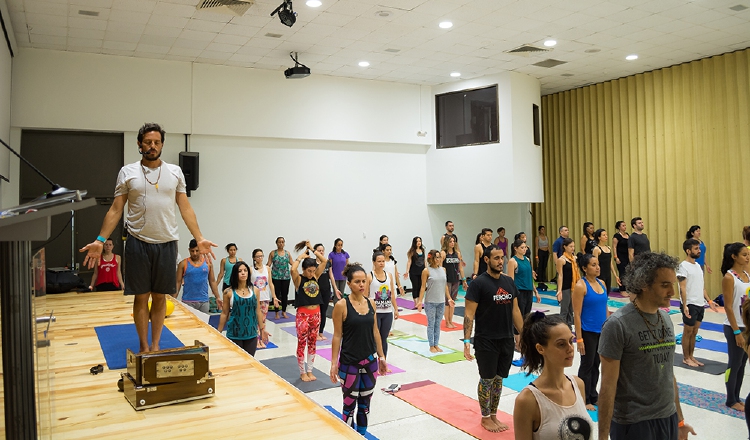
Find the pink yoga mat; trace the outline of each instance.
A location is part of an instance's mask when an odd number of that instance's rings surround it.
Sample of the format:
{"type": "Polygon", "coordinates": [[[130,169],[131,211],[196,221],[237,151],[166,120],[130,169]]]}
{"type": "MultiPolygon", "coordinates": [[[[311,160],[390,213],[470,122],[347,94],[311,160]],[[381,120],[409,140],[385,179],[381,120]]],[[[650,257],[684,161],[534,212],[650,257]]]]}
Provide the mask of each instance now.
{"type": "MultiPolygon", "coordinates": [[[[332,357],[332,348],[319,348],[315,351],[317,355],[322,357],[327,360],[331,361],[332,357]]],[[[399,368],[392,365],[388,362],[388,368],[392,371],[388,375],[405,372],[405,370],[399,368]]]]}
{"type": "MultiPolygon", "coordinates": [[[[412,314],[405,314],[399,315],[399,319],[402,319],[408,321],[426,326],[427,324],[427,317],[422,313],[416,313],[412,314]]],[[[455,328],[447,328],[445,325],[445,321],[444,318],[441,322],[441,331],[451,332],[452,331],[462,331],[463,329],[462,325],[454,322],[455,328]]]]}
{"type": "Polygon", "coordinates": [[[393,395],[417,408],[443,421],[468,434],[481,439],[501,439],[514,440],[513,419],[511,415],[500,411],[497,412],[497,419],[509,426],[508,430],[498,433],[493,433],[486,430],[481,426],[481,414],[478,401],[456,391],[439,384],[429,381],[423,381],[418,383],[403,385],[400,391],[393,395]]]}

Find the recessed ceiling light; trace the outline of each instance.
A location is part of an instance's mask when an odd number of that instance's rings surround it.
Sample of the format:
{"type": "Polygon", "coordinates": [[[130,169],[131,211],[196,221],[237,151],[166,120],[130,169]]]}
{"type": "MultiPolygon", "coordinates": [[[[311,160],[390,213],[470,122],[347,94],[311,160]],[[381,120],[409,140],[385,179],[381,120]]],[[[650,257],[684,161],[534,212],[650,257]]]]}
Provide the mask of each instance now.
{"type": "Polygon", "coordinates": [[[453,77],[460,77],[461,75],[461,73],[459,72],[454,72],[450,73],[450,76],[453,77]]]}
{"type": "Polygon", "coordinates": [[[552,47],[556,45],[557,43],[557,41],[553,39],[548,39],[543,42],[544,46],[548,47],[552,47]]]}
{"type": "Polygon", "coordinates": [[[309,7],[314,7],[312,8],[318,7],[322,5],[322,2],[319,0],[307,0],[306,5],[309,7]]]}
{"type": "Polygon", "coordinates": [[[80,15],[91,16],[95,17],[99,16],[100,13],[97,11],[83,10],[79,10],[78,13],[80,15]]]}
{"type": "Polygon", "coordinates": [[[392,15],[392,12],[387,10],[380,10],[382,11],[378,11],[374,14],[378,17],[384,18],[392,15]]]}
{"type": "Polygon", "coordinates": [[[439,27],[443,29],[448,29],[452,27],[453,25],[453,23],[449,21],[444,21],[439,23],[439,27]]]}
{"type": "Polygon", "coordinates": [[[625,56],[626,60],[630,61],[638,59],[638,55],[634,54],[630,54],[632,55],[625,56]]]}
{"type": "Polygon", "coordinates": [[[370,66],[370,63],[366,61],[361,61],[357,64],[361,67],[366,67],[370,66]]]}
{"type": "Polygon", "coordinates": [[[570,77],[574,76],[574,74],[568,73],[565,73],[561,74],[561,76],[566,77],[570,77]]]}
{"type": "Polygon", "coordinates": [[[587,49],[583,52],[588,53],[597,53],[601,51],[602,50],[597,48],[593,48],[591,49],[587,49]]]}

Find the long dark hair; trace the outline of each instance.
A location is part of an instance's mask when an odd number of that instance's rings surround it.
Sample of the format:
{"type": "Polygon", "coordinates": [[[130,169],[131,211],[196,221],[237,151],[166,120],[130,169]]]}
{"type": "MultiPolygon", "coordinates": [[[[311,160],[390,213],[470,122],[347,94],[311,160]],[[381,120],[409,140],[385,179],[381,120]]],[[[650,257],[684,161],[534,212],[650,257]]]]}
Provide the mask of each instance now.
{"type": "Polygon", "coordinates": [[[722,263],[721,266],[721,273],[724,274],[732,268],[734,264],[733,256],[738,256],[741,250],[745,247],[744,243],[737,242],[725,244],[722,263]]]}
{"type": "MultiPolygon", "coordinates": [[[[340,238],[336,238],[334,241],[333,247],[331,251],[335,253],[336,253],[336,246],[338,242],[342,242],[342,244],[343,245],[343,240],[340,238]]],[[[341,253],[346,253],[346,252],[343,248],[343,246],[342,246],[341,253]]]]}
{"type": "Polygon", "coordinates": [[[239,283],[239,269],[241,266],[245,266],[247,270],[248,274],[248,280],[245,282],[248,287],[250,284],[250,279],[251,269],[249,265],[244,261],[238,261],[234,266],[231,273],[230,280],[230,285],[233,290],[238,289],[239,283]]]}
{"type": "Polygon", "coordinates": [[[593,237],[597,244],[598,245],[600,241],[601,236],[606,230],[602,228],[598,229],[594,232],[593,237]]]}
{"type": "Polygon", "coordinates": [[[529,374],[542,370],[544,366],[544,358],[536,348],[536,343],[545,346],[549,341],[551,328],[561,324],[565,325],[565,322],[561,319],[559,315],[553,315],[547,316],[542,312],[537,311],[528,314],[524,320],[523,329],[520,335],[520,349],[523,361],[521,368],[528,371],[529,374]]]}
{"type": "Polygon", "coordinates": [[[519,238],[517,238],[512,244],[511,246],[512,250],[512,255],[510,256],[515,256],[515,253],[518,247],[519,248],[522,244],[526,243],[519,238]]]}
{"type": "MultiPolygon", "coordinates": [[[[255,266],[255,257],[258,252],[262,253],[263,252],[262,249],[258,248],[257,248],[253,250],[252,255],[253,262],[253,266],[255,266]]],[[[255,269],[261,269],[259,268],[263,266],[263,262],[261,260],[260,267],[255,269]]]]}
{"type": "MultiPolygon", "coordinates": [[[[387,247],[391,247],[392,250],[392,245],[388,243],[383,243],[378,247],[378,251],[384,253],[384,252],[387,247]]],[[[397,264],[397,262],[393,255],[393,252],[391,251],[390,261],[391,260],[395,263],[393,264],[397,264]]]]}
{"type": "MultiPolygon", "coordinates": [[[[412,239],[412,243],[411,246],[407,252],[407,255],[411,257],[412,256],[416,254],[417,248],[417,240],[422,240],[420,236],[416,236],[412,239]]],[[[425,250],[424,246],[423,241],[420,246],[420,249],[424,254],[425,250]]]]}
{"type": "Polygon", "coordinates": [[[591,238],[590,237],[587,232],[587,230],[589,226],[593,226],[593,223],[591,222],[585,222],[583,225],[583,235],[587,237],[587,238],[591,238]]]}
{"type": "Polygon", "coordinates": [[[694,238],[693,235],[693,234],[698,230],[702,228],[698,225],[694,225],[690,227],[686,233],[686,239],[690,239],[694,238]]]}

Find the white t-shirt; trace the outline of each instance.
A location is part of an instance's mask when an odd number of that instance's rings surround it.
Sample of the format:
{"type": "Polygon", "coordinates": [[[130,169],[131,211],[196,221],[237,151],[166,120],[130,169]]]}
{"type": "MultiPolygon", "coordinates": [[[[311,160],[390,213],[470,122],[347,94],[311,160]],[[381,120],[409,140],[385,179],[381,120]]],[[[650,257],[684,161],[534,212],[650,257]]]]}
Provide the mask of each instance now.
{"type": "Polygon", "coordinates": [[[703,272],[699,264],[686,261],[682,261],[679,266],[677,272],[678,278],[686,278],[686,301],[688,305],[693,304],[691,305],[703,306],[705,301],[703,293],[704,289],[704,277],[703,272]]]}
{"type": "Polygon", "coordinates": [[[162,160],[162,166],[152,169],[141,165],[141,161],[126,165],[119,171],[115,192],[115,198],[127,193],[126,228],[130,234],[147,243],[163,243],[179,240],[176,217],[176,193],[186,193],[186,184],[184,176],[179,166],[166,163],[162,160]]]}

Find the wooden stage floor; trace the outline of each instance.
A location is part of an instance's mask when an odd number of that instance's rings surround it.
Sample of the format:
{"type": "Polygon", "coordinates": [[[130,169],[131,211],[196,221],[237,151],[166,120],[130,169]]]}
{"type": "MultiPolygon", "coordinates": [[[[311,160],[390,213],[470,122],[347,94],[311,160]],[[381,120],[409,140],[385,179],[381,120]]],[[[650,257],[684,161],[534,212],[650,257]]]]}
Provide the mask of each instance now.
{"type": "MultiPolygon", "coordinates": [[[[175,311],[165,320],[165,324],[185,345],[191,345],[196,338],[210,347],[210,368],[216,379],[216,397],[140,411],[135,411],[115,385],[122,370],[108,370],[93,327],[104,325],[132,323],[132,297],[124,297],[121,292],[50,295],[37,303],[37,315],[41,316],[53,310],[58,321],[50,327],[51,435],[52,439],[151,438],[240,438],[244,439],[361,438],[354,430],[254,359],[176,302],[175,311]],[[99,363],[106,366],[103,373],[91,376],[89,369],[99,363]]],[[[39,418],[49,417],[40,413],[39,418]]]]}

